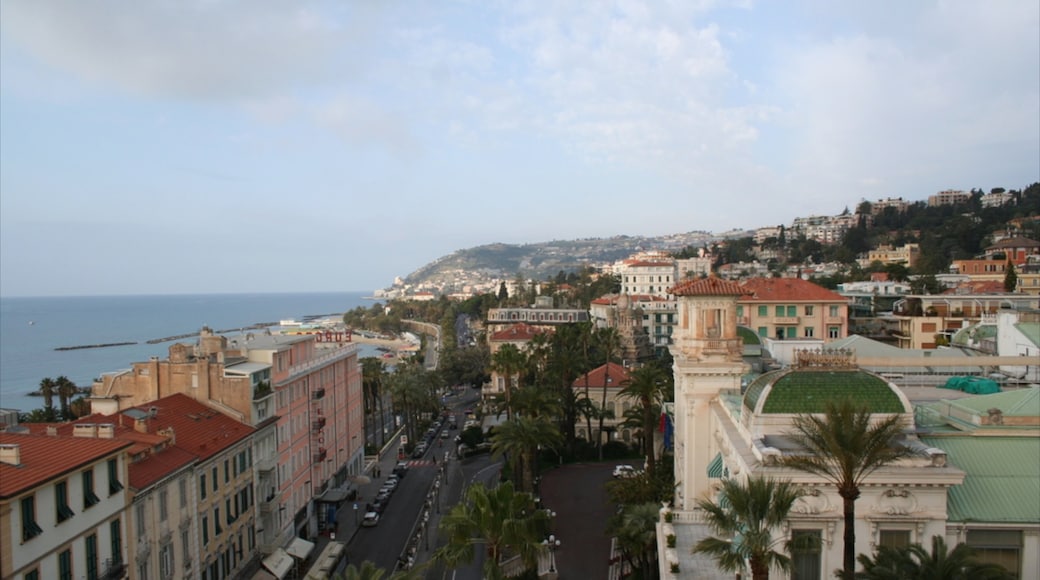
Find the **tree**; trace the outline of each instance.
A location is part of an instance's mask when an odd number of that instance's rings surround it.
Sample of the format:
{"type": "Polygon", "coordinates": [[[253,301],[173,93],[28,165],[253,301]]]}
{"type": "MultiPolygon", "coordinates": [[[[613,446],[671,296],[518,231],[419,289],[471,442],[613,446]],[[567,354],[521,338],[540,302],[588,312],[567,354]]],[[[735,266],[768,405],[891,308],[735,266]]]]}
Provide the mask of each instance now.
{"type": "Polygon", "coordinates": [[[422,578],[423,574],[421,568],[415,568],[411,570],[400,572],[393,572],[389,576],[385,576],[386,570],[378,567],[370,561],[366,560],[358,566],[354,564],[349,564],[342,574],[333,577],[338,580],[383,580],[384,576],[388,580],[417,580],[422,578]]]}
{"type": "MultiPolygon", "coordinates": [[[[383,401],[383,392],[382,385],[386,375],[385,367],[383,361],[374,357],[365,357],[360,360],[362,369],[363,403],[365,414],[373,418],[378,415],[380,439],[380,447],[385,443],[385,415],[383,401]]],[[[374,422],[369,428],[374,428],[374,422]]]]}
{"type": "Polygon", "coordinates": [[[617,544],[622,556],[629,564],[632,570],[637,572],[637,578],[652,578],[654,570],[653,557],[656,553],[656,525],[659,515],[659,504],[651,502],[634,505],[627,505],[623,507],[620,513],[612,517],[607,529],[617,540],[617,544]]]}
{"type": "Polygon", "coordinates": [[[959,543],[950,551],[941,535],[932,536],[932,548],[930,553],[918,543],[902,548],[880,547],[874,558],[861,553],[858,558],[863,570],[856,573],[855,578],[860,580],[1009,580],[1015,577],[998,564],[980,563],[976,560],[972,549],[964,543],[959,543]]]}
{"type": "Polygon", "coordinates": [[[557,448],[562,442],[562,438],[556,426],[546,418],[519,416],[498,426],[491,437],[492,452],[495,457],[506,455],[512,459],[517,467],[517,477],[521,491],[534,493],[534,458],[539,447],[557,448]]]}
{"type": "Polygon", "coordinates": [[[867,408],[858,406],[848,399],[827,402],[823,415],[798,415],[794,421],[794,431],[788,434],[805,452],[784,457],[783,462],[788,467],[820,476],[834,485],[843,501],[844,529],[844,552],[842,578],[852,580],[855,572],[855,501],[860,495],[860,487],[866,477],[881,467],[914,453],[908,448],[892,446],[893,440],[902,433],[905,427],[903,417],[897,414],[875,421],[867,408]]]}
{"type": "Polygon", "coordinates": [[[43,412],[48,421],[55,421],[55,413],[53,404],[53,400],[57,387],[55,381],[49,377],[42,379],[39,385],[39,390],[44,399],[44,405],[43,412]]]}
{"type": "Polygon", "coordinates": [[[790,569],[791,561],[789,556],[777,549],[782,549],[786,552],[789,547],[777,533],[787,521],[787,517],[794,503],[802,494],[791,483],[756,476],[749,479],[746,484],[736,479],[724,479],[717,503],[703,498],[697,501],[697,506],[705,512],[706,522],[719,537],[708,537],[701,540],[694,547],[694,553],[703,553],[715,558],[720,568],[729,572],[741,572],[748,564],[753,580],[767,580],[772,567],[785,572],[790,569]]]}
{"type": "Polygon", "coordinates": [[[514,387],[519,388],[519,375],[525,365],[525,355],[515,344],[505,343],[491,357],[491,366],[495,371],[504,376],[504,394],[507,419],[512,418],[511,393],[514,387]]]}
{"type": "Polygon", "coordinates": [[[609,374],[609,364],[615,356],[620,346],[620,335],[616,328],[601,328],[596,334],[597,347],[602,350],[606,366],[601,398],[601,403],[599,407],[599,421],[597,439],[597,444],[599,460],[603,461],[603,441],[604,421],[607,416],[607,390],[611,380],[609,374]]]}
{"type": "Polygon", "coordinates": [[[77,386],[67,377],[63,375],[56,378],[54,382],[59,399],[60,407],[60,415],[63,420],[68,420],[72,419],[70,412],[69,404],[77,392],[77,386]]]}
{"type": "Polygon", "coordinates": [[[647,471],[654,471],[654,436],[660,415],[660,406],[667,388],[667,383],[671,375],[655,364],[648,364],[633,371],[630,376],[632,381],[619,393],[619,397],[634,399],[637,405],[631,409],[640,415],[639,427],[641,435],[641,444],[642,450],[647,459],[647,471]]]}
{"type": "Polygon", "coordinates": [[[1005,292],[1011,293],[1016,291],[1018,284],[1018,277],[1013,263],[1008,260],[1007,265],[1006,273],[1004,278],[1003,285],[1005,292]]]}
{"type": "Polygon", "coordinates": [[[462,562],[472,562],[475,556],[475,546],[483,544],[486,554],[483,566],[483,579],[500,580],[504,578],[499,562],[506,556],[519,556],[527,566],[532,567],[536,564],[538,554],[541,549],[541,541],[548,528],[550,516],[543,510],[537,508],[532,494],[515,491],[511,482],[506,482],[490,490],[481,483],[472,485],[467,489],[464,502],[457,504],[442,520],[440,528],[447,537],[447,544],[436,551],[434,557],[450,567],[455,567],[462,562]]]}

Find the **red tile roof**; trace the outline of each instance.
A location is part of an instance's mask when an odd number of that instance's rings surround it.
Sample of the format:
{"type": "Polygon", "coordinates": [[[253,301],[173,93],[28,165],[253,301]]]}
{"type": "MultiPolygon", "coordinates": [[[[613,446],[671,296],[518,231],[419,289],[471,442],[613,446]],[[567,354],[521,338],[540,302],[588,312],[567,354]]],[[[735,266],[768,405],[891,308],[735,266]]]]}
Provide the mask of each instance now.
{"type": "Polygon", "coordinates": [[[0,499],[8,499],[69,472],[73,472],[95,462],[103,460],[132,444],[115,439],[102,439],[75,437],[60,437],[6,432],[0,434],[0,444],[18,444],[21,464],[16,466],[0,462],[0,499]]]}
{"type": "Polygon", "coordinates": [[[135,490],[141,490],[161,479],[196,461],[195,455],[175,446],[170,446],[141,460],[131,463],[129,467],[129,474],[130,486],[135,490]]]}
{"type": "Polygon", "coordinates": [[[712,277],[684,280],[669,290],[670,293],[676,296],[742,296],[750,292],[740,285],[740,284],[712,276],[712,277]]]}
{"type": "Polygon", "coordinates": [[[742,285],[750,294],[739,299],[740,302],[847,302],[846,298],[837,293],[822,287],[814,283],[798,278],[753,278],[745,281],[742,285]]]}
{"type": "MultiPolygon", "coordinates": [[[[183,394],[175,394],[133,408],[140,414],[147,415],[144,419],[149,433],[155,433],[162,429],[173,428],[176,447],[195,455],[201,460],[205,460],[227,448],[252,435],[255,430],[251,427],[219,412],[183,394]],[[155,411],[154,417],[150,412],[154,407],[155,411]]],[[[127,410],[120,413],[121,421],[125,426],[134,424],[134,419],[127,410]]]]}
{"type": "Polygon", "coordinates": [[[941,294],[951,294],[955,295],[972,294],[1008,294],[1004,286],[1003,281],[997,280],[980,280],[978,281],[972,280],[959,283],[955,288],[944,290],[941,294]]]}
{"type": "MultiPolygon", "coordinates": [[[[624,367],[615,363],[609,363],[594,369],[588,373],[588,379],[587,383],[590,388],[598,388],[602,389],[608,377],[608,368],[610,381],[607,385],[608,388],[624,388],[630,381],[630,376],[628,370],[624,367]]],[[[586,385],[586,380],[585,375],[581,375],[572,383],[572,387],[584,389],[586,385]]]]}
{"type": "Polygon", "coordinates": [[[549,329],[538,327],[524,323],[516,323],[492,334],[490,340],[495,341],[529,341],[538,335],[548,331],[549,329]]]}

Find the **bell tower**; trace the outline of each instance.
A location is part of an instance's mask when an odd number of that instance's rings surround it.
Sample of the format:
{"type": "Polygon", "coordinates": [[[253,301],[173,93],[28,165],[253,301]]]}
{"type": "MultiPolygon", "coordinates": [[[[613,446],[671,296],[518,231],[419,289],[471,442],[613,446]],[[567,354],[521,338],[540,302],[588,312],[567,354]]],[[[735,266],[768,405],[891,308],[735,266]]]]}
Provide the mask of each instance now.
{"type": "Polygon", "coordinates": [[[679,324],[670,351],[674,359],[675,403],[674,419],[675,451],[676,510],[692,509],[696,500],[710,490],[707,468],[719,447],[712,437],[710,405],[722,390],[740,390],[742,376],[750,369],[743,361],[743,342],[737,332],[736,304],[739,297],[751,293],[741,285],[714,277],[684,281],[670,290],[677,300],[679,324]]]}

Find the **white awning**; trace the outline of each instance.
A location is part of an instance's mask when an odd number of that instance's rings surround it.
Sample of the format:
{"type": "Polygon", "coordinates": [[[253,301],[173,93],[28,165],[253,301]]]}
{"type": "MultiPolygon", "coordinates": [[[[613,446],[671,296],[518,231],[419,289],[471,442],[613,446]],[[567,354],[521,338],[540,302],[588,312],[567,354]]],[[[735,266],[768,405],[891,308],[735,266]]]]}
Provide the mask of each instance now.
{"type": "Polygon", "coordinates": [[[311,542],[295,536],[286,549],[287,552],[292,556],[299,559],[304,560],[310,555],[314,548],[315,544],[311,542]]]}
{"type": "Polygon", "coordinates": [[[286,551],[280,548],[276,548],[274,552],[264,559],[262,563],[264,567],[275,575],[279,580],[283,580],[293,568],[294,563],[292,559],[286,551]]]}

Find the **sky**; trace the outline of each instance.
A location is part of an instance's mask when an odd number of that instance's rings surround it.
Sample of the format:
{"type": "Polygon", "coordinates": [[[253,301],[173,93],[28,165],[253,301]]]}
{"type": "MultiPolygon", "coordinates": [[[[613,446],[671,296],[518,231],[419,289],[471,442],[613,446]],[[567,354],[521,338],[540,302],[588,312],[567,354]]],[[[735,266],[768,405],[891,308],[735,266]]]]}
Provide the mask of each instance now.
{"type": "Polygon", "coordinates": [[[488,244],[757,228],[790,223],[797,216],[836,214],[861,202],[894,197],[917,201],[944,189],[1021,189],[1040,179],[1040,3],[1034,1],[868,1],[442,1],[4,0],[0,4],[0,296],[155,294],[373,290],[455,250],[488,244]]]}

